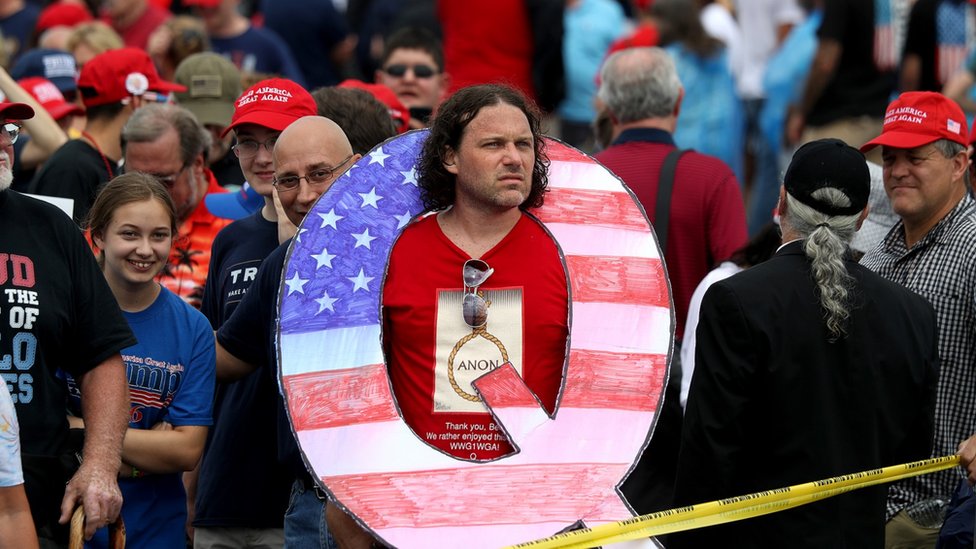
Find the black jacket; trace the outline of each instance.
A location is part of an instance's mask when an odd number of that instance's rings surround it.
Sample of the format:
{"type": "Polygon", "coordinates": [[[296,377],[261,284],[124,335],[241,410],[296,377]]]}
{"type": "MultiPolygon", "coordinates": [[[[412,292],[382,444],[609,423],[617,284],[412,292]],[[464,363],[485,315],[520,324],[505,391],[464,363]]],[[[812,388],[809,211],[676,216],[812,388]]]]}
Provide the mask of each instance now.
{"type": "MultiPolygon", "coordinates": [[[[703,299],[697,336],[696,366],[685,416],[675,490],[675,505],[695,504],[929,457],[931,450],[935,392],[938,375],[937,322],[931,305],[919,296],[849,260],[844,263],[853,280],[854,305],[847,327],[847,336],[831,342],[802,241],[782,247],[770,260],[712,286],[703,299]]],[[[886,485],[851,492],[784,512],[670,536],[668,547],[835,547],[866,548],[883,546],[886,485]]]]}

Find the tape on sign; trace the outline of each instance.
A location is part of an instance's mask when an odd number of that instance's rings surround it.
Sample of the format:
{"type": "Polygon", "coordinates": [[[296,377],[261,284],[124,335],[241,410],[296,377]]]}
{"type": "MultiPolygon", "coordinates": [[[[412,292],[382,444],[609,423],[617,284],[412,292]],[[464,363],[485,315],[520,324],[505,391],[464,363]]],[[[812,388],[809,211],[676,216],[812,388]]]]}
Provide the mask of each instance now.
{"type": "Polygon", "coordinates": [[[948,469],[959,464],[959,456],[947,456],[839,476],[813,482],[653,513],[614,523],[563,533],[547,538],[515,545],[508,549],[547,549],[554,548],[567,549],[586,548],[726,523],[768,514],[792,508],[854,490],[948,469]]]}

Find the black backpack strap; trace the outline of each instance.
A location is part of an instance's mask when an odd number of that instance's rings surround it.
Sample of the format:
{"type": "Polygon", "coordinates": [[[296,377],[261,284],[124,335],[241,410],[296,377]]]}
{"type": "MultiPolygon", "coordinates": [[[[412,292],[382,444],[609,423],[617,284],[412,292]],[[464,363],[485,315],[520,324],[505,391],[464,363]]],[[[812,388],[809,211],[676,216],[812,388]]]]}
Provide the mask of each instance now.
{"type": "Polygon", "coordinates": [[[682,155],[689,150],[674,149],[666,156],[660,170],[654,220],[653,224],[661,251],[662,257],[666,253],[671,199],[677,165],[682,155]]]}

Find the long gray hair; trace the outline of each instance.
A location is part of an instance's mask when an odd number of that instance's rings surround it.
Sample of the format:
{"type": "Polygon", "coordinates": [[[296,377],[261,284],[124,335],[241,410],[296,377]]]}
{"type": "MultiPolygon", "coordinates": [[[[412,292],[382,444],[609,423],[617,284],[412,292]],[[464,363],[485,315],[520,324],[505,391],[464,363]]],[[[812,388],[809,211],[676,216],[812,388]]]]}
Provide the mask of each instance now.
{"type": "MultiPolygon", "coordinates": [[[[811,260],[811,272],[817,287],[827,328],[831,335],[830,342],[846,336],[846,326],[853,303],[852,295],[854,280],[847,271],[844,262],[844,256],[857,228],[859,214],[840,216],[831,216],[820,212],[802,203],[787,193],[786,197],[787,207],[782,223],[803,238],[805,255],[811,260]]],[[[817,200],[838,207],[850,207],[851,201],[839,188],[825,187],[812,192],[811,196],[817,200]]]]}

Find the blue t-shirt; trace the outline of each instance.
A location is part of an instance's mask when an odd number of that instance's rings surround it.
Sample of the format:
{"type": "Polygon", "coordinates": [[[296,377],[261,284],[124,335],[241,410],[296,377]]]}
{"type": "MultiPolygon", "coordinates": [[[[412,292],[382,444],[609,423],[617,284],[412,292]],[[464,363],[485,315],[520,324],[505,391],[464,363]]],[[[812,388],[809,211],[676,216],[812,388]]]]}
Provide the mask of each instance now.
{"type": "Polygon", "coordinates": [[[628,29],[621,5],[613,0],[583,0],[574,7],[565,9],[564,22],[564,35],[562,48],[565,67],[566,87],[566,96],[559,107],[559,113],[565,120],[590,123],[596,115],[593,105],[593,99],[596,93],[596,77],[610,45],[628,29]]]}
{"type": "MultiPolygon", "coordinates": [[[[212,329],[203,315],[167,289],[161,288],[160,294],[151,306],[138,313],[123,313],[139,342],[121,351],[127,374],[130,393],[130,428],[147,429],[164,420],[174,426],[208,426],[212,424],[211,411],[215,378],[215,349],[212,329]]],[[[168,549],[185,547],[186,497],[180,473],[148,474],[138,479],[118,479],[123,498],[122,516],[126,527],[127,545],[132,547],[168,549]]],[[[107,547],[107,529],[102,529],[85,547],[107,547]]]]}
{"type": "Polygon", "coordinates": [[[0,33],[2,33],[2,46],[10,55],[8,66],[12,66],[20,54],[27,50],[29,41],[37,22],[41,9],[38,5],[29,1],[24,3],[23,9],[5,18],[0,19],[0,33]]]}
{"type": "Polygon", "coordinates": [[[244,73],[257,73],[278,75],[294,81],[305,87],[305,79],[289,48],[275,32],[268,29],[251,27],[239,36],[228,38],[210,37],[212,51],[221,54],[230,60],[244,73]]]}
{"type": "Polygon", "coordinates": [[[676,43],[665,48],[674,60],[679,79],[685,92],[673,137],[678,148],[691,148],[698,152],[719,158],[732,169],[739,181],[744,181],[744,152],[741,139],[729,139],[729,135],[742,135],[744,128],[744,115],[739,97],[736,92],[725,49],[709,58],[701,57],[680,44],[676,43]]]}
{"type": "MultiPolygon", "coordinates": [[[[214,425],[210,432],[200,468],[196,499],[194,527],[216,527],[281,528],[294,475],[279,463],[276,446],[278,427],[277,419],[279,398],[276,384],[265,371],[257,371],[236,382],[218,384],[214,406],[214,425]]],[[[219,232],[213,244],[210,267],[201,307],[214,329],[218,329],[229,319],[248,291],[264,258],[278,246],[277,224],[264,219],[259,211],[247,217],[236,221],[219,232]]]]}

